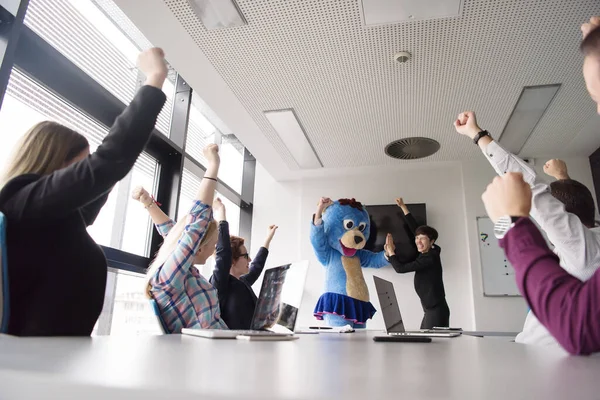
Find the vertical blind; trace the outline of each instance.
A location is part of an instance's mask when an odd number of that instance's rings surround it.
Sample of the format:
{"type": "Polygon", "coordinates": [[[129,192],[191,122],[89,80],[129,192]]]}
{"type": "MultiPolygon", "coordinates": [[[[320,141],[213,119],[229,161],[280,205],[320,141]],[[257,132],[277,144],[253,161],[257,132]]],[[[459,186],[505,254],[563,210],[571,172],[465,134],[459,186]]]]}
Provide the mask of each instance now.
{"type": "MultiPolygon", "coordinates": [[[[123,13],[117,14],[114,8],[119,9],[109,0],[101,0],[103,8],[99,8],[99,0],[31,0],[24,21],[26,25],[126,105],[132,100],[136,92],[138,71],[134,63],[140,51],[151,46],[147,40],[123,13]],[[116,23],[110,16],[118,16],[116,23]],[[124,27],[119,26],[117,22],[122,23],[124,27]],[[130,38],[137,38],[135,42],[130,38]]],[[[167,101],[158,119],[156,127],[162,134],[169,135],[170,117],[173,105],[174,76],[172,72],[163,88],[167,96],[167,101]]]]}

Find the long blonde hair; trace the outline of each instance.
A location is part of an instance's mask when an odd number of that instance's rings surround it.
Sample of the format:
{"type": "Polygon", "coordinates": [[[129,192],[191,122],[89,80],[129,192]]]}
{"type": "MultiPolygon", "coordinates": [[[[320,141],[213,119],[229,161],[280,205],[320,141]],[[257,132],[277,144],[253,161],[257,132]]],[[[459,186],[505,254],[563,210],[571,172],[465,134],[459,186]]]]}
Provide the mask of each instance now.
{"type": "Polygon", "coordinates": [[[32,126],[15,148],[12,158],[0,180],[0,188],[13,178],[25,174],[49,175],[53,172],[62,168],[90,145],[85,137],[71,129],[52,121],[45,121],[32,126]]]}
{"type": "MultiPolygon", "coordinates": [[[[151,299],[151,280],[157,272],[158,268],[162,266],[167,259],[176,248],[177,244],[190,220],[190,215],[188,214],[177,222],[171,229],[164,241],[155,258],[150,265],[146,273],[146,287],[145,293],[147,297],[151,299]]],[[[200,241],[200,249],[210,240],[218,234],[218,224],[213,220],[209,222],[209,223],[200,241]]]]}

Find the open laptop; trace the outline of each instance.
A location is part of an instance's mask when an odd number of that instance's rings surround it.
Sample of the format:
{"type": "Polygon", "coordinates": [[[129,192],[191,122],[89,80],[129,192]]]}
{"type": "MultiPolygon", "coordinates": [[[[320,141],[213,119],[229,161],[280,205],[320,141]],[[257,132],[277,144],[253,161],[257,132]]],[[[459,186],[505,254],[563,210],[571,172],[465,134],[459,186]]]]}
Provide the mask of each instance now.
{"type": "Polygon", "coordinates": [[[248,336],[293,336],[298,313],[302,299],[308,267],[308,261],[301,261],[269,269],[264,272],[264,277],[251,324],[251,330],[227,330],[205,329],[194,329],[186,328],[182,329],[182,334],[218,339],[234,339],[241,335],[248,336]]]}
{"type": "Polygon", "coordinates": [[[459,336],[462,332],[449,332],[433,330],[407,331],[405,329],[392,282],[374,276],[374,280],[385,325],[386,333],[392,336],[404,336],[427,337],[445,337],[447,338],[459,336]]]}

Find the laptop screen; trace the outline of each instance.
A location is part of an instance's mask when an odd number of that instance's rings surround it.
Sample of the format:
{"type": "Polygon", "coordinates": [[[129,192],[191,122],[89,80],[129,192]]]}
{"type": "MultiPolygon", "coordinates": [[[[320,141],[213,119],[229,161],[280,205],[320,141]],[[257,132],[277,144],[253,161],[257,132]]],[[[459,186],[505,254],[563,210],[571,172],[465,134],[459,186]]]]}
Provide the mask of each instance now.
{"type": "Polygon", "coordinates": [[[385,325],[387,333],[394,332],[405,332],[405,329],[392,282],[380,278],[374,275],[374,280],[385,325]]]}
{"type": "Polygon", "coordinates": [[[262,330],[271,329],[277,331],[289,331],[294,332],[298,313],[301,304],[308,267],[308,261],[302,261],[269,269],[265,271],[260,293],[252,320],[251,329],[256,330],[262,330]]]}

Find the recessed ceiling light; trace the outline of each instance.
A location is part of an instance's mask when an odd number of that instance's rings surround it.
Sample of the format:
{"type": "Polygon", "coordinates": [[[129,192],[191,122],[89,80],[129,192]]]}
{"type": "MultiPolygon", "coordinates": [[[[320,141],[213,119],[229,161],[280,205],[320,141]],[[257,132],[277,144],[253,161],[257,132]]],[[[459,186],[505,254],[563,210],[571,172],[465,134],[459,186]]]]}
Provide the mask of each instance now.
{"type": "Polygon", "coordinates": [[[277,110],[263,112],[287,148],[290,152],[301,169],[314,169],[323,167],[322,163],[318,157],[303,128],[297,118],[295,112],[290,108],[285,110],[277,110]]]}
{"type": "Polygon", "coordinates": [[[247,24],[245,20],[235,1],[236,0],[187,0],[198,17],[207,29],[211,30],[239,26],[247,24]]]}
{"type": "Polygon", "coordinates": [[[556,95],[561,85],[559,84],[551,85],[529,86],[524,88],[503,131],[498,140],[508,151],[515,154],[519,154],[523,148],[547,109],[556,95]]]}

